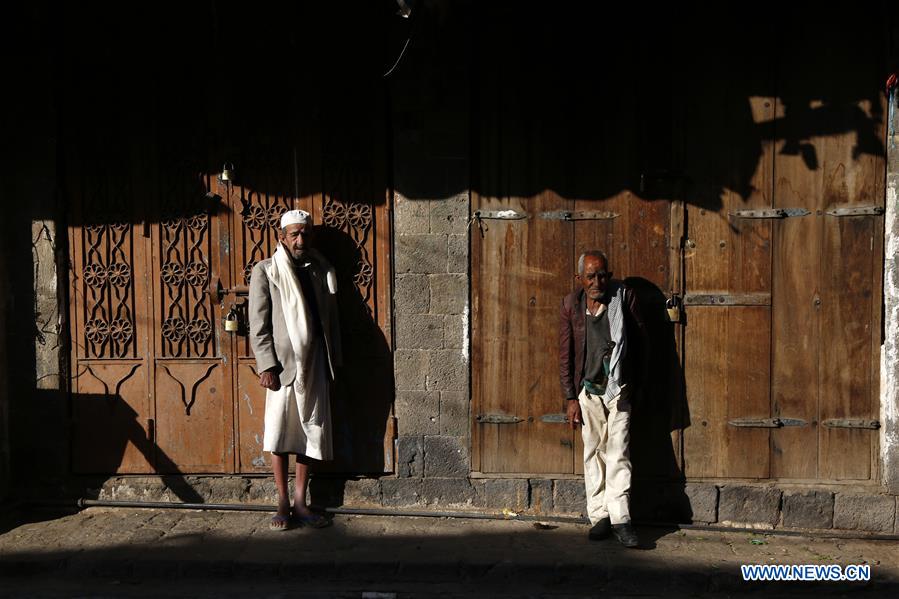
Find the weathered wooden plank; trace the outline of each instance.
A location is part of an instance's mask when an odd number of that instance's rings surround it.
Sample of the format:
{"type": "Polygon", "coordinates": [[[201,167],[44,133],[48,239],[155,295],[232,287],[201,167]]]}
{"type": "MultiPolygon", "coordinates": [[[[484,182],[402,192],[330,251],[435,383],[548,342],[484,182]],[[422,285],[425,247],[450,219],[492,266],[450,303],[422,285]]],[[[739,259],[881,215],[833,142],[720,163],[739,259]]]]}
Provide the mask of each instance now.
{"type": "Polygon", "coordinates": [[[686,309],[689,325],[686,329],[687,362],[685,366],[687,391],[690,402],[691,426],[684,431],[685,445],[685,474],[690,477],[741,477],[764,478],[769,475],[768,440],[770,430],[762,428],[736,428],[728,426],[728,421],[743,418],[766,418],[769,412],[768,384],[770,372],[768,358],[770,331],[770,310],[765,307],[730,307],[718,308],[697,306],[686,309]]]}
{"type": "MultiPolygon", "coordinates": [[[[519,415],[524,421],[514,425],[483,423],[477,425],[480,439],[480,466],[482,472],[570,472],[572,467],[571,433],[563,424],[542,422],[540,415],[559,411],[563,404],[558,389],[558,348],[556,342],[560,299],[571,287],[571,224],[532,218],[524,221],[492,221],[480,244],[481,250],[478,261],[479,280],[493,282],[476,289],[478,300],[478,363],[474,364],[480,394],[476,413],[502,413],[519,415]]],[[[481,207],[489,206],[493,209],[514,209],[531,213],[570,208],[570,204],[550,191],[526,200],[481,200],[481,207]]]]}
{"type": "MultiPolygon", "coordinates": [[[[882,229],[880,216],[823,217],[823,248],[821,280],[820,357],[820,421],[850,418],[877,418],[871,384],[871,373],[880,363],[872,361],[870,349],[871,338],[879,333],[872,328],[874,319],[871,298],[879,263],[875,261],[875,238],[882,229]]],[[[851,160],[852,136],[844,135],[827,142],[827,153],[830,158],[823,166],[825,200],[830,204],[850,205],[863,202],[872,194],[878,169],[876,157],[867,156],[856,162],[851,170],[844,168],[851,160]],[[841,155],[843,160],[834,160],[841,155]]],[[[864,480],[871,478],[871,455],[872,441],[876,434],[869,430],[823,427],[819,427],[819,477],[864,480]]]]}
{"type": "Polygon", "coordinates": [[[686,109],[686,134],[685,171],[691,180],[686,201],[686,239],[684,245],[684,291],[692,306],[687,305],[683,352],[691,426],[684,431],[684,471],[688,477],[768,477],[769,471],[768,430],[728,427],[727,421],[742,418],[766,418],[770,416],[769,375],[770,353],[771,221],[767,219],[741,219],[728,216],[741,210],[766,210],[772,206],[773,160],[767,133],[761,125],[775,116],[772,63],[764,29],[757,26],[751,32],[757,39],[752,52],[737,44],[711,57],[698,47],[691,50],[699,53],[687,69],[689,99],[686,109]],[[722,72],[722,77],[708,78],[708,72],[722,72]],[[742,92],[750,86],[754,92],[750,98],[742,92]],[[730,68],[737,63],[742,65],[739,74],[730,68]]]}

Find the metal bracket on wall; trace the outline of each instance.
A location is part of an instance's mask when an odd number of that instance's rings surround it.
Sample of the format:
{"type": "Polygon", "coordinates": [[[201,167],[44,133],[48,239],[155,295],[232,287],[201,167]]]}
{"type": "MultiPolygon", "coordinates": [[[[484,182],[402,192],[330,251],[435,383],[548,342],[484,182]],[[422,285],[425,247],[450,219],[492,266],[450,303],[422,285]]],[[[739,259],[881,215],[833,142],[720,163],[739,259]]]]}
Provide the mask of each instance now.
{"type": "Polygon", "coordinates": [[[880,424],[878,420],[870,419],[827,419],[822,422],[822,425],[829,428],[867,429],[875,430],[880,428],[880,424]]]}
{"type": "Polygon", "coordinates": [[[802,208],[771,208],[767,209],[760,209],[738,210],[729,214],[735,218],[758,219],[781,219],[791,217],[800,217],[810,214],[809,210],[802,208]]]}
{"type": "Polygon", "coordinates": [[[562,210],[558,211],[549,211],[540,213],[539,218],[550,220],[574,221],[591,220],[609,220],[619,217],[618,213],[606,211],[567,211],[562,210]]]}
{"type": "Polygon", "coordinates": [[[849,207],[831,208],[826,211],[827,215],[839,217],[852,216],[882,215],[884,212],[884,208],[879,206],[853,206],[849,207]]]}
{"type": "Polygon", "coordinates": [[[779,428],[789,426],[804,426],[807,424],[804,420],[792,418],[781,418],[775,417],[773,418],[744,418],[729,420],[728,424],[732,426],[746,428],[779,428]]]}

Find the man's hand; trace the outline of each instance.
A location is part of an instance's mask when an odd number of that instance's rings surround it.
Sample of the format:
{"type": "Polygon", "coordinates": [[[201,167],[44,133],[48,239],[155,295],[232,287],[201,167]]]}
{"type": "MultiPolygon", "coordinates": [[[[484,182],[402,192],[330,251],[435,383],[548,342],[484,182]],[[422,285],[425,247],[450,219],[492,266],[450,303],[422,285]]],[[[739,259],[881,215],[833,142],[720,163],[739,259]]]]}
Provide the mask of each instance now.
{"type": "Polygon", "coordinates": [[[259,382],[262,387],[273,391],[277,391],[281,388],[280,382],[278,376],[274,372],[270,371],[265,371],[260,374],[259,382]]]}
{"type": "Polygon", "coordinates": [[[574,430],[577,426],[581,424],[581,411],[579,403],[577,400],[567,400],[567,417],[570,428],[574,430]]]}

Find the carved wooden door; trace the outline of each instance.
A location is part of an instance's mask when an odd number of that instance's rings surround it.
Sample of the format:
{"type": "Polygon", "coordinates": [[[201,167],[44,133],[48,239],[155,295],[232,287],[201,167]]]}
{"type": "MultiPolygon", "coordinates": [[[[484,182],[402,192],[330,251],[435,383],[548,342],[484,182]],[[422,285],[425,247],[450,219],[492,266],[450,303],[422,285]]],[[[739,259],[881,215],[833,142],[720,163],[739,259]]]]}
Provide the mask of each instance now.
{"type": "Polygon", "coordinates": [[[363,159],[350,171],[345,152],[332,157],[327,168],[309,170],[318,175],[310,187],[327,190],[300,197],[221,182],[216,175],[201,175],[196,167],[160,164],[159,185],[145,196],[135,190],[127,169],[80,176],[70,188],[72,223],[70,227],[73,427],[73,470],[80,473],[213,473],[269,471],[269,456],[262,451],[264,397],[247,337],[247,289],[252,266],[274,253],[281,213],[295,207],[313,213],[317,245],[338,270],[340,319],[344,335],[344,372],[357,373],[336,384],[332,401],[336,453],[331,469],[346,472],[380,472],[392,469],[392,363],[389,344],[389,221],[382,163],[363,159]],[[223,320],[233,309],[241,324],[236,332],[224,331],[223,320]]]}

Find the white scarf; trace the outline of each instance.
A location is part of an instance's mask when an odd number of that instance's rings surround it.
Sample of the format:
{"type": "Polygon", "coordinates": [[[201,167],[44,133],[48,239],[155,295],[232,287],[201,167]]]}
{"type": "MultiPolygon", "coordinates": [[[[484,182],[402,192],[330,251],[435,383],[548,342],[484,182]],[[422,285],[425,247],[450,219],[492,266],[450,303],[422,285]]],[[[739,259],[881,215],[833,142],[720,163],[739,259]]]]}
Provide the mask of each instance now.
{"type": "Polygon", "coordinates": [[[301,366],[298,370],[298,376],[304,376],[303,368],[311,345],[310,331],[307,323],[310,317],[307,305],[295,273],[291,257],[280,242],[272,260],[268,275],[280,292],[281,304],[289,338],[296,358],[301,366]]]}

